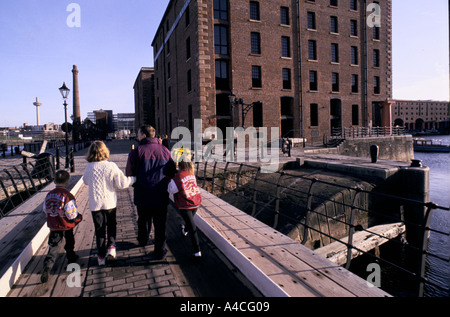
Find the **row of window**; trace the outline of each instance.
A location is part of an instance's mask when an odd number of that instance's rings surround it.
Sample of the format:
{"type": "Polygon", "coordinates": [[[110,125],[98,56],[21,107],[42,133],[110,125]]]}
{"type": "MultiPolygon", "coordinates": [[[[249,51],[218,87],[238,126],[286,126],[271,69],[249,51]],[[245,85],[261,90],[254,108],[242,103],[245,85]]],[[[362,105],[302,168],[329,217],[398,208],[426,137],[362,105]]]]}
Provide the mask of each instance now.
{"type": "MultiPolygon", "coordinates": [[[[318,104],[313,103],[311,104],[310,105],[310,126],[313,127],[319,126],[319,108],[318,104]]],[[[359,125],[359,105],[355,104],[353,105],[352,106],[352,110],[351,114],[352,118],[352,125],[356,126],[359,125]]]]}
{"type": "MultiPolygon", "coordinates": [[[[316,19],[316,14],[317,13],[308,11],[307,14],[307,28],[310,30],[317,30],[316,19]]],[[[336,16],[330,16],[330,33],[335,34],[339,34],[339,29],[338,17],[336,16]]],[[[358,21],[351,18],[349,28],[350,26],[350,36],[357,37],[358,35],[358,21]]],[[[372,39],[377,40],[381,39],[380,38],[380,28],[378,27],[374,27],[373,30],[372,35],[372,39]]]]}
{"type": "MultiPolygon", "coordinates": [[[[308,40],[308,60],[317,61],[318,59],[317,45],[315,40],[308,40]]],[[[331,43],[330,61],[333,63],[340,63],[339,45],[338,43],[331,43]]],[[[350,65],[359,65],[359,58],[358,47],[354,46],[350,46],[350,65]]],[[[373,67],[380,67],[380,49],[374,49],[372,55],[372,59],[373,67]]]]}
{"type": "MultiPolygon", "coordinates": [[[[358,9],[358,0],[350,0],[349,3],[349,9],[353,11],[357,11],[358,9]]],[[[333,7],[339,7],[339,1],[337,0],[329,0],[329,5],[333,7]]],[[[317,1],[313,0],[308,0],[306,1],[314,3],[317,1]]]]}
{"type": "MultiPolygon", "coordinates": [[[[222,25],[215,25],[214,29],[215,31],[214,36],[215,54],[222,55],[229,55],[228,42],[227,27],[222,25]]],[[[250,37],[250,54],[259,55],[262,53],[261,44],[261,36],[259,32],[251,32],[250,37]]],[[[291,58],[290,38],[286,36],[281,36],[281,56],[287,58],[291,58]]],[[[308,59],[316,61],[318,60],[317,44],[316,40],[308,40],[308,59]]],[[[359,61],[358,46],[350,46],[350,61],[351,65],[359,65],[359,61]]],[[[335,63],[339,63],[339,43],[331,43],[331,62],[335,63]]],[[[372,59],[374,67],[380,67],[380,49],[373,49],[372,59]]],[[[188,42],[186,44],[188,53],[190,58],[190,46],[188,42]]]]}
{"type": "MultiPolygon", "coordinates": [[[[229,82],[229,71],[228,60],[218,59],[217,58],[215,67],[216,79],[216,89],[221,90],[226,90],[230,89],[229,82]]],[[[262,88],[262,68],[258,65],[252,65],[251,68],[252,88],[262,88]]],[[[292,89],[292,82],[291,69],[283,67],[281,76],[282,88],[288,90],[292,89]]],[[[309,91],[318,91],[318,72],[312,69],[309,73],[309,91]]],[[[340,92],[340,74],[332,71],[331,76],[331,80],[332,84],[331,89],[332,92],[340,92]]],[[[356,74],[351,74],[351,93],[359,93],[359,76],[356,74]]],[[[373,76],[373,94],[381,94],[380,80],[380,76],[373,76]]]]}
{"type": "MultiPolygon", "coordinates": [[[[215,0],[215,19],[228,20],[227,6],[226,0],[215,0]],[[217,3],[217,11],[216,8],[216,1],[217,3]]],[[[250,14],[249,15],[249,19],[255,21],[261,21],[260,8],[260,3],[257,1],[249,1],[250,8],[249,9],[250,14]]],[[[280,24],[285,25],[290,25],[290,20],[289,7],[285,7],[281,6],[280,9],[280,20],[281,18],[280,24]]],[[[357,0],[350,0],[350,10],[355,11],[357,10],[357,0]]],[[[337,7],[339,6],[336,0],[334,1],[330,1],[330,6],[337,7]]],[[[314,2],[313,0],[309,2],[314,2]]]]}

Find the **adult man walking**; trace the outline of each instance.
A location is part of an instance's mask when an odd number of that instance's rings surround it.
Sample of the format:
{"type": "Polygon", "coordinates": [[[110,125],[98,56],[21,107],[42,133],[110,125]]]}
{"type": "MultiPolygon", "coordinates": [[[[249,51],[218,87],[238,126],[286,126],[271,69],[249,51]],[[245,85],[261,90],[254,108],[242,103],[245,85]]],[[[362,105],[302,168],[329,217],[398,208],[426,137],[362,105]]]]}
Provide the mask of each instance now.
{"type": "Polygon", "coordinates": [[[156,137],[155,129],[151,126],[145,125],[138,130],[137,137],[140,145],[129,153],[126,169],[126,176],[136,176],[136,181],[134,184],[134,203],[137,207],[138,217],[138,234],[137,238],[140,245],[143,246],[147,244],[151,227],[153,221],[155,240],[154,251],[152,255],[152,259],[157,260],[164,259],[167,251],[165,250],[167,209],[169,199],[167,188],[170,177],[167,167],[172,167],[174,164],[169,150],[161,144],[156,137]]]}

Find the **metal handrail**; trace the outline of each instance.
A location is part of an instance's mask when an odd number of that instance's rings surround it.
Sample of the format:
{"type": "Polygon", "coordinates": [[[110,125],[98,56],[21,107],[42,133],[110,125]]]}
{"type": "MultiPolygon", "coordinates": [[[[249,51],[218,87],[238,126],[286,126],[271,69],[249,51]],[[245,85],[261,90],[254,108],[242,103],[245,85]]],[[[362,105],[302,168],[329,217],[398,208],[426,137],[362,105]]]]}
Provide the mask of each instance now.
{"type": "Polygon", "coordinates": [[[34,164],[30,162],[21,164],[17,166],[13,166],[7,169],[0,170],[0,219],[5,216],[15,208],[24,202],[34,194],[54,180],[55,170],[55,161],[53,155],[36,159],[34,164]]]}
{"type": "Polygon", "coordinates": [[[392,136],[407,135],[406,131],[404,127],[349,127],[345,128],[339,127],[341,128],[331,128],[331,138],[341,138],[345,139],[358,138],[377,137],[392,136]]]}

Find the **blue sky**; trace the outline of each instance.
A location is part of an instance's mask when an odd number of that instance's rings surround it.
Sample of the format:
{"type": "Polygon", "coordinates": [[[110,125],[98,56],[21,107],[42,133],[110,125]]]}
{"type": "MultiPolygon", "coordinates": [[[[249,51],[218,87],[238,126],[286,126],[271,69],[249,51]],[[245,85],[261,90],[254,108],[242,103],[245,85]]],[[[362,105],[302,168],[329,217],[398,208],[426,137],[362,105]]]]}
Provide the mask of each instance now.
{"type": "MultiPolygon", "coordinates": [[[[77,64],[79,71],[80,103],[82,120],[91,111],[99,109],[112,109],[115,113],[134,112],[134,97],[133,86],[140,68],[146,66],[153,66],[152,40],[169,0],[17,0],[13,1],[0,1],[0,126],[21,126],[24,122],[36,125],[36,113],[33,103],[38,96],[43,105],[40,109],[41,124],[50,122],[62,123],[64,119],[63,101],[58,89],[64,81],[72,89],[72,66],[77,64]],[[72,1],[80,6],[80,27],[68,27],[67,20],[74,11],[66,11],[72,1]]],[[[393,0],[393,65],[394,99],[422,99],[449,100],[449,61],[448,0],[393,0]]],[[[68,116],[72,114],[72,90],[68,100],[68,116]]]]}

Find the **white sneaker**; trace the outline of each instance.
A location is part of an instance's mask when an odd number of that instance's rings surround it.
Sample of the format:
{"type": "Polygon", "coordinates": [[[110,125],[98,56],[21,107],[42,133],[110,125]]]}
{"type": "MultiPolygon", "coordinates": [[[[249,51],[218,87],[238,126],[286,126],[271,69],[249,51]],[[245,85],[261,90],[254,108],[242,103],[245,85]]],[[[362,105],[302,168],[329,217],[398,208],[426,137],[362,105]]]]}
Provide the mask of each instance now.
{"type": "Polygon", "coordinates": [[[114,246],[110,247],[109,246],[107,253],[107,257],[109,256],[113,258],[115,261],[116,257],[116,247],[114,246]]]}
{"type": "Polygon", "coordinates": [[[98,265],[100,266],[104,266],[105,264],[105,259],[107,258],[103,257],[103,258],[99,256],[98,257],[98,265]]]}

